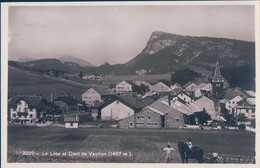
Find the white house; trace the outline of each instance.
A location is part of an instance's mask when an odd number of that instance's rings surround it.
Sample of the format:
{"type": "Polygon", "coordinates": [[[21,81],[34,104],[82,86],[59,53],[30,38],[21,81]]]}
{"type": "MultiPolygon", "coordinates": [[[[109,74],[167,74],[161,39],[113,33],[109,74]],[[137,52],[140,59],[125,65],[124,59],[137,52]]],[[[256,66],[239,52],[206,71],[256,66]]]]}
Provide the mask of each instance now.
{"type": "Polygon", "coordinates": [[[125,96],[118,96],[108,101],[102,105],[101,104],[100,111],[100,116],[101,120],[119,120],[123,119],[132,115],[134,115],[135,112],[140,111],[146,106],[140,101],[136,98],[128,95],[123,95],[125,96]]]}
{"type": "Polygon", "coordinates": [[[154,92],[167,92],[171,91],[171,88],[167,86],[167,85],[162,82],[159,82],[157,83],[151,87],[151,91],[154,92]]]}
{"type": "Polygon", "coordinates": [[[190,96],[185,92],[181,92],[176,96],[178,97],[187,103],[190,103],[192,100],[190,96]]]}
{"type": "Polygon", "coordinates": [[[76,116],[65,116],[64,118],[65,128],[78,128],[79,126],[79,118],[76,114],[76,116]]]}
{"type": "Polygon", "coordinates": [[[132,91],[132,85],[125,81],[122,81],[116,85],[116,93],[133,92],[132,91]]]}
{"type": "Polygon", "coordinates": [[[244,114],[246,118],[247,117],[249,119],[255,119],[256,115],[255,117],[256,113],[255,115],[255,98],[247,98],[246,100],[240,101],[236,107],[235,108],[234,116],[236,117],[236,116],[240,114],[244,114]]]}
{"type": "Polygon", "coordinates": [[[237,103],[243,100],[243,98],[242,97],[238,95],[239,96],[236,96],[225,103],[225,108],[230,112],[232,112],[232,108],[234,112],[234,108],[239,104],[237,103]]]}
{"type": "Polygon", "coordinates": [[[35,123],[36,122],[38,118],[37,118],[41,111],[37,111],[37,109],[39,110],[43,110],[43,108],[40,108],[47,104],[47,101],[40,96],[14,96],[8,100],[8,105],[10,114],[9,119],[12,122],[17,122],[21,124],[35,123]]]}
{"type": "Polygon", "coordinates": [[[97,101],[100,102],[102,101],[101,97],[101,93],[100,93],[96,90],[97,89],[91,88],[89,89],[85,92],[82,94],[82,102],[85,102],[90,105],[97,101]]]}

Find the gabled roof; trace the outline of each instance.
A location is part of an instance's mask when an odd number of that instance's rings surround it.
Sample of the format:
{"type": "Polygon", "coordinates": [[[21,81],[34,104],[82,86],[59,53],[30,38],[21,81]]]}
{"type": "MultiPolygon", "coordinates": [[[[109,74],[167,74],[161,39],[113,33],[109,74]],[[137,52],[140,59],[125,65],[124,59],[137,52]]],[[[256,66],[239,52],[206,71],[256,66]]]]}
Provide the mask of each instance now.
{"type": "Polygon", "coordinates": [[[20,100],[24,100],[27,104],[28,103],[29,106],[38,106],[41,101],[44,100],[45,100],[47,104],[47,101],[40,96],[35,96],[21,95],[21,96],[19,95],[17,96],[15,96],[9,99],[8,101],[8,105],[15,106],[13,105],[17,105],[17,104],[20,100]]]}
{"type": "Polygon", "coordinates": [[[255,105],[255,98],[247,98],[246,101],[251,105],[255,105]]]}
{"type": "Polygon", "coordinates": [[[109,88],[95,87],[93,87],[89,89],[85,92],[83,94],[87,92],[92,89],[96,91],[96,92],[102,96],[107,95],[115,95],[113,92],[112,94],[109,88]]]}
{"type": "Polygon", "coordinates": [[[249,97],[255,97],[255,92],[251,90],[247,90],[246,93],[249,97]]]}
{"type": "Polygon", "coordinates": [[[144,97],[146,98],[138,98],[138,100],[142,102],[145,106],[148,106],[152,104],[153,102],[154,104],[154,100],[148,97],[144,97]]]}
{"type": "MultiPolygon", "coordinates": [[[[131,85],[135,85],[133,81],[129,80],[124,80],[125,82],[131,85]]],[[[123,82],[122,80],[121,82],[123,82]]]]}
{"type": "Polygon", "coordinates": [[[180,94],[181,93],[182,93],[190,97],[189,93],[188,92],[183,90],[184,89],[179,88],[175,88],[171,93],[172,96],[176,96],[180,94]]]}
{"type": "Polygon", "coordinates": [[[228,88],[224,91],[224,95],[223,98],[229,100],[233,99],[234,97],[239,96],[243,98],[247,98],[247,95],[244,93],[238,88],[228,88]]]}
{"type": "Polygon", "coordinates": [[[150,106],[147,106],[147,110],[148,109],[160,115],[164,115],[166,114],[150,106]]]}
{"type": "Polygon", "coordinates": [[[145,104],[143,103],[135,97],[128,95],[119,95],[121,96],[117,96],[101,105],[100,107],[101,109],[112,103],[117,100],[129,107],[133,109],[140,109],[145,107],[145,104]]]}
{"type": "Polygon", "coordinates": [[[79,117],[77,116],[64,116],[64,122],[79,122],[79,117]]]}
{"type": "Polygon", "coordinates": [[[152,86],[158,85],[162,85],[169,89],[171,88],[168,86],[168,85],[161,81],[158,82],[152,86]]]}
{"type": "Polygon", "coordinates": [[[169,105],[167,100],[166,102],[167,97],[162,97],[164,98],[161,98],[149,106],[150,107],[151,107],[162,113],[165,113],[163,114],[167,113],[170,114],[168,113],[173,113],[177,112],[178,113],[183,113],[180,111],[175,109],[170,106],[169,105]]]}

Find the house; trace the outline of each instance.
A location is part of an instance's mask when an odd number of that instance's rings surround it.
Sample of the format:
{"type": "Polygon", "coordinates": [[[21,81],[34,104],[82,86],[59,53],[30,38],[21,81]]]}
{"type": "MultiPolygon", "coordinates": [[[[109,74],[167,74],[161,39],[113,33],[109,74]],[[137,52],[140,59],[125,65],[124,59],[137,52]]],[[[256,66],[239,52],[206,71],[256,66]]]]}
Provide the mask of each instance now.
{"type": "Polygon", "coordinates": [[[151,107],[147,106],[141,111],[136,113],[136,115],[133,115],[124,119],[120,120],[118,124],[119,126],[119,128],[160,128],[164,127],[161,119],[165,117],[165,114],[151,107]]]}
{"type": "Polygon", "coordinates": [[[206,110],[206,112],[210,115],[212,119],[216,119],[216,115],[217,115],[215,108],[214,101],[209,98],[205,96],[204,96],[200,98],[194,102],[195,105],[200,108],[200,111],[206,110]]]}
{"type": "Polygon", "coordinates": [[[163,82],[159,82],[157,83],[151,87],[151,92],[167,92],[171,91],[171,88],[164,83],[163,82]]]}
{"type": "Polygon", "coordinates": [[[150,83],[149,83],[145,81],[133,81],[134,84],[138,86],[144,85],[148,87],[150,91],[152,86],[150,83]]]}
{"type": "Polygon", "coordinates": [[[45,105],[47,104],[47,100],[43,98],[40,96],[30,96],[25,95],[21,96],[15,96],[9,99],[8,102],[9,120],[12,122],[14,122],[22,124],[35,123],[38,119],[41,113],[45,110],[45,105]]]}
{"type": "Polygon", "coordinates": [[[63,114],[70,113],[74,112],[78,110],[78,106],[77,105],[79,101],[74,98],[76,97],[73,97],[68,94],[67,96],[63,96],[57,97],[57,98],[53,100],[53,103],[57,105],[61,111],[62,113],[63,114]]]}
{"type": "Polygon", "coordinates": [[[135,114],[137,112],[142,110],[145,106],[142,102],[135,97],[134,97],[127,95],[120,95],[122,96],[117,96],[114,98],[106,102],[99,107],[100,111],[99,118],[101,118],[101,120],[120,120],[135,114]]]}
{"type": "Polygon", "coordinates": [[[177,88],[173,90],[171,94],[172,97],[176,96],[181,99],[187,103],[192,101],[191,97],[188,92],[187,92],[180,88],[177,88]]]}
{"type": "Polygon", "coordinates": [[[201,91],[205,93],[206,92],[211,92],[212,88],[212,85],[209,83],[201,83],[199,84],[198,85],[198,89],[199,87],[201,91]]]}
{"type": "Polygon", "coordinates": [[[248,99],[243,99],[243,101],[238,102],[238,104],[235,108],[235,112],[233,113],[234,117],[236,117],[240,114],[244,114],[249,120],[254,119],[255,119],[256,115],[255,117],[255,98],[246,98],[248,99]]]}
{"type": "Polygon", "coordinates": [[[96,90],[93,88],[88,89],[86,92],[85,91],[82,95],[82,102],[86,102],[89,106],[90,105],[94,102],[96,102],[94,101],[100,102],[102,101],[101,97],[101,93],[100,93],[96,90]]]}
{"type": "Polygon", "coordinates": [[[222,108],[223,111],[225,109],[228,110],[228,112],[233,113],[235,109],[235,108],[238,104],[239,102],[243,100],[244,99],[240,96],[238,95],[234,97],[229,100],[228,99],[224,99],[220,101],[220,104],[222,108]]]}
{"type": "Polygon", "coordinates": [[[116,93],[133,92],[132,91],[132,84],[129,83],[131,82],[122,81],[116,85],[116,93]]]}
{"type": "Polygon", "coordinates": [[[167,97],[165,97],[158,100],[149,106],[147,106],[141,111],[136,112],[135,115],[132,115],[124,119],[120,120],[118,124],[120,129],[121,128],[179,128],[183,127],[184,124],[186,119],[185,115],[179,111],[174,109],[168,104],[167,97]]]}
{"type": "Polygon", "coordinates": [[[197,89],[197,85],[196,84],[192,82],[190,82],[186,83],[183,87],[186,91],[191,91],[195,90],[196,87],[197,89]]]}
{"type": "Polygon", "coordinates": [[[78,128],[79,126],[79,118],[76,114],[76,116],[64,116],[65,129],[66,128],[78,128]]]}
{"type": "Polygon", "coordinates": [[[94,102],[102,102],[112,98],[116,95],[112,93],[113,92],[108,89],[104,88],[100,88],[94,87],[96,88],[91,88],[87,90],[87,91],[82,94],[82,102],[86,102],[86,104],[91,105],[93,105],[94,102]]]}
{"type": "Polygon", "coordinates": [[[175,85],[171,85],[171,87],[170,87],[172,91],[175,89],[180,89],[182,87],[177,83],[173,84],[175,85]]]}

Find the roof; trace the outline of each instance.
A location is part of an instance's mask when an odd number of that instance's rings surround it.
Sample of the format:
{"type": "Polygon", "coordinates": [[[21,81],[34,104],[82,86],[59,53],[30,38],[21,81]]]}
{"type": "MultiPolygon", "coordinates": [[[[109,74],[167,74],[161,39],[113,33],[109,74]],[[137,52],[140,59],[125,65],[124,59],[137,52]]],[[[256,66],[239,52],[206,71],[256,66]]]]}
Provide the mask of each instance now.
{"type": "Polygon", "coordinates": [[[8,105],[17,105],[17,103],[21,100],[23,100],[28,103],[29,106],[38,106],[41,101],[44,100],[47,102],[47,101],[40,96],[35,96],[21,95],[17,95],[19,96],[15,96],[9,99],[8,101],[8,105]]]}
{"type": "Polygon", "coordinates": [[[138,100],[142,102],[145,106],[152,105],[150,104],[154,103],[154,100],[148,97],[144,97],[146,98],[138,98],[138,100]]]}
{"type": "Polygon", "coordinates": [[[161,81],[158,82],[153,86],[158,85],[162,85],[170,89],[170,87],[168,85],[161,81]]]}
{"type": "Polygon", "coordinates": [[[247,98],[247,95],[244,93],[238,88],[228,88],[224,91],[224,95],[223,98],[229,100],[233,99],[234,97],[239,96],[243,98],[247,98]]]}
{"type": "Polygon", "coordinates": [[[161,112],[167,113],[171,113],[176,112],[186,114],[185,112],[178,110],[180,109],[174,108],[171,106],[169,106],[168,102],[168,98],[166,97],[162,97],[164,98],[161,98],[155,102],[151,105],[149,106],[152,107],[157,110],[161,112]]]}
{"type": "Polygon", "coordinates": [[[246,101],[251,105],[255,105],[255,98],[247,98],[246,101]]]}
{"type": "Polygon", "coordinates": [[[79,122],[79,117],[77,116],[64,116],[64,122],[79,122]]]}
{"type": "Polygon", "coordinates": [[[165,115],[166,114],[152,107],[148,106],[147,105],[147,109],[151,110],[152,111],[161,115],[165,115]]]}
{"type": "Polygon", "coordinates": [[[146,107],[144,106],[146,105],[139,100],[141,99],[140,97],[138,101],[137,97],[135,97],[128,95],[119,95],[121,96],[117,96],[101,105],[100,108],[103,108],[117,100],[119,100],[119,101],[133,109],[138,109],[146,107]]]}
{"type": "Polygon", "coordinates": [[[221,102],[219,103],[223,103],[225,104],[230,100],[224,99],[223,99],[219,101],[221,102]]]}
{"type": "Polygon", "coordinates": [[[185,95],[189,96],[189,93],[188,92],[183,90],[184,89],[179,88],[175,88],[171,93],[172,96],[176,96],[180,94],[181,93],[185,94],[185,95]]]}
{"type": "Polygon", "coordinates": [[[246,91],[246,93],[251,97],[255,97],[255,92],[251,90],[246,91]]]}

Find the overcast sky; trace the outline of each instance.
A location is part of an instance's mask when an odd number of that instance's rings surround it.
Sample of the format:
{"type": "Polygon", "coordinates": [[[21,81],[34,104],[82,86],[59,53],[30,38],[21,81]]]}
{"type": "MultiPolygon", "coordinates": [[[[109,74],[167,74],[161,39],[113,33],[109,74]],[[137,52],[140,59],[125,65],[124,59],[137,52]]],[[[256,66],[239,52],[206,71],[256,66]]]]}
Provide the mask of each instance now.
{"type": "Polygon", "coordinates": [[[112,64],[119,63],[124,63],[135,57],[145,46],[150,36],[153,31],[162,31],[182,35],[220,37],[250,41],[254,41],[254,6],[239,6],[234,6],[102,6],[46,7],[9,7],[9,60],[15,60],[23,56],[36,59],[43,58],[58,58],[64,55],[69,55],[83,59],[93,64],[98,65],[107,62],[112,64]]]}

